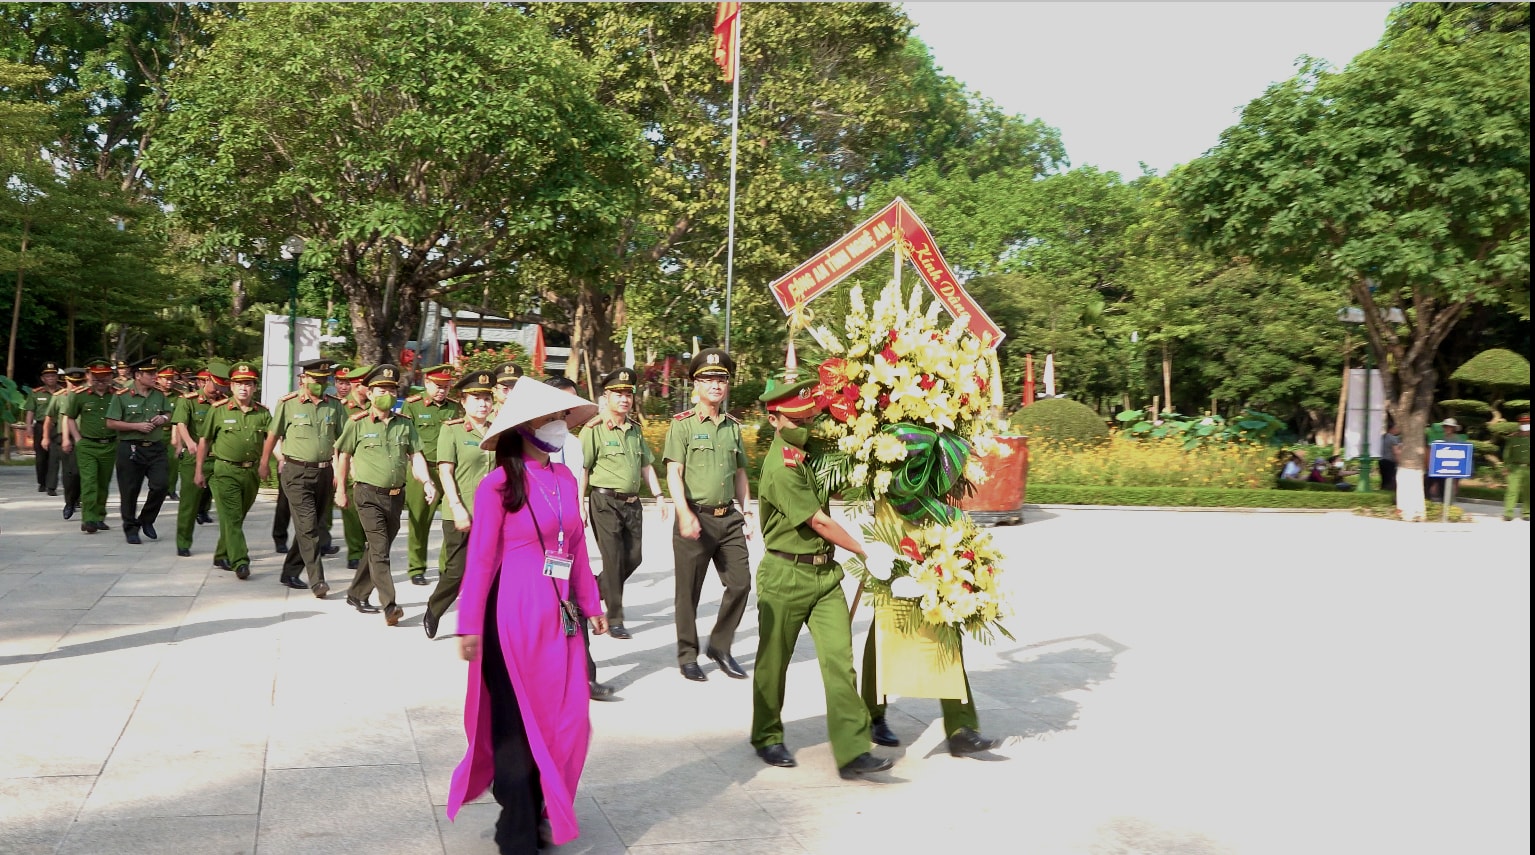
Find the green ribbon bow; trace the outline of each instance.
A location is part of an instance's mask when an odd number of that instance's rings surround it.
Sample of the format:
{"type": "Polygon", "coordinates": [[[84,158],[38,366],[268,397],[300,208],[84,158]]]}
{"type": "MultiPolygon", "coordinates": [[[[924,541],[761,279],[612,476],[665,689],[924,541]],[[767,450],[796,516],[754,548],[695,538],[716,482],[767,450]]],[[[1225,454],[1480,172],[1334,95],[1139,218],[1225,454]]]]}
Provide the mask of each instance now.
{"type": "Polygon", "coordinates": [[[962,479],[970,448],[968,443],[953,434],[915,424],[903,422],[883,428],[883,432],[894,436],[906,446],[906,462],[895,470],[888,491],[892,506],[905,520],[912,521],[928,516],[941,523],[951,522],[960,513],[943,500],[962,479]]]}

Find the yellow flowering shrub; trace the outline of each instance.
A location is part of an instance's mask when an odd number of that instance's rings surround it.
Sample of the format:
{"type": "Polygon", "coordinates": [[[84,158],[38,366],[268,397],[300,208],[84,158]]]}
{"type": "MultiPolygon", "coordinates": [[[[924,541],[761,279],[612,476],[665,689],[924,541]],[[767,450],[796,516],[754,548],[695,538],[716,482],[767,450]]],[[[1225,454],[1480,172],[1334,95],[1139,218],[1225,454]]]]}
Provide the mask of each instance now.
{"type": "Polygon", "coordinates": [[[1180,439],[1132,439],[1116,431],[1109,444],[1093,445],[1070,441],[1030,441],[1029,481],[1044,484],[1144,487],[1165,486],[1231,488],[1266,488],[1275,485],[1274,452],[1267,446],[1238,442],[1204,445],[1186,451],[1180,439]]]}

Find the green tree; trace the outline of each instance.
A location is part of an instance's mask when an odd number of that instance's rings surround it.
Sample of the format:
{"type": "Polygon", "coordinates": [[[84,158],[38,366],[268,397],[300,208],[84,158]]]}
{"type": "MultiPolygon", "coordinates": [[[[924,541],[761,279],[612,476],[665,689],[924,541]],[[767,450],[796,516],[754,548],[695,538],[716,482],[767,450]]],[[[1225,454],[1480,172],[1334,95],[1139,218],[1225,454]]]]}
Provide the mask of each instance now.
{"type": "Polygon", "coordinates": [[[597,241],[612,243],[620,206],[631,207],[635,125],[593,100],[593,80],[579,58],[513,9],[461,4],[253,4],[219,30],[213,45],[174,71],[168,89],[172,103],[148,151],[148,172],[184,221],[210,234],[210,245],[238,246],[248,254],[263,242],[272,247],[292,233],[306,239],[305,267],[329,271],[347,298],[360,358],[368,363],[396,357],[416,329],[422,304],[510,275],[522,265],[579,271],[597,241]]]}
{"type": "Polygon", "coordinates": [[[1386,376],[1388,410],[1402,428],[1398,502],[1405,518],[1421,519],[1425,433],[1437,378],[1433,360],[1440,345],[1472,304],[1511,304],[1528,317],[1530,116],[1528,6],[1419,9],[1409,5],[1398,12],[1384,41],[1338,73],[1309,61],[1295,78],[1272,87],[1244,109],[1240,123],[1223,133],[1220,144],[1182,171],[1174,187],[1199,239],[1219,252],[1245,256],[1281,271],[1307,274],[1348,293],[1364,310],[1366,331],[1386,376]],[[1495,7],[1505,24],[1492,30],[1475,24],[1473,13],[1495,7]],[[1386,309],[1402,308],[1408,322],[1399,326],[1387,320],[1386,309]]]}

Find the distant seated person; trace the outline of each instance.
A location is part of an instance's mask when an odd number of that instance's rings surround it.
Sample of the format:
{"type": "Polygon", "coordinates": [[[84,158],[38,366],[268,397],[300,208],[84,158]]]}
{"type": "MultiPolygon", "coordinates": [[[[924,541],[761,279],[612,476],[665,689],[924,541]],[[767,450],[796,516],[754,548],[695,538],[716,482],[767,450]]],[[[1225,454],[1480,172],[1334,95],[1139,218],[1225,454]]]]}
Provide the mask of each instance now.
{"type": "Polygon", "coordinates": [[[1350,476],[1359,475],[1359,469],[1346,469],[1346,462],[1342,455],[1335,455],[1329,463],[1327,478],[1339,491],[1349,491],[1356,488],[1344,479],[1350,476]]]}
{"type": "Polygon", "coordinates": [[[1308,474],[1304,480],[1314,483],[1330,483],[1328,462],[1321,458],[1316,458],[1311,462],[1308,474]]]}
{"type": "Polygon", "coordinates": [[[1304,465],[1304,457],[1301,451],[1293,451],[1284,464],[1279,477],[1283,480],[1301,481],[1306,479],[1306,473],[1304,465]]]}

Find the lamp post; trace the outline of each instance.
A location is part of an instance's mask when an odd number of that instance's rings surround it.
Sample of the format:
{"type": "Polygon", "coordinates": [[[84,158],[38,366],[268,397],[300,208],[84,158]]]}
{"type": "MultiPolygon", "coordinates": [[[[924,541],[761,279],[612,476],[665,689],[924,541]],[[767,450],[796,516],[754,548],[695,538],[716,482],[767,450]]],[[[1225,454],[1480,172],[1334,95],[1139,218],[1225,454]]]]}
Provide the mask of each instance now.
{"type": "Polygon", "coordinates": [[[280,247],[284,258],[292,263],[290,274],[290,319],[289,332],[290,344],[289,373],[290,393],[296,389],[297,368],[296,363],[298,329],[297,322],[298,287],[301,274],[300,257],[305,249],[305,241],[299,236],[289,236],[280,247]]]}
{"type": "MultiPolygon", "coordinates": [[[[1362,454],[1360,458],[1359,483],[1359,492],[1371,492],[1370,471],[1373,459],[1371,455],[1374,436],[1370,424],[1371,402],[1371,382],[1374,358],[1373,347],[1369,338],[1365,335],[1365,345],[1363,361],[1364,371],[1363,386],[1361,440],[1362,454]]],[[[1350,324],[1365,324],[1365,315],[1363,309],[1351,306],[1338,310],[1339,321],[1350,324]]],[[[1380,311],[1383,318],[1392,323],[1405,323],[1405,317],[1400,308],[1393,307],[1380,311]]],[[[1374,291],[1376,286],[1372,281],[1369,290],[1374,291]]]]}

